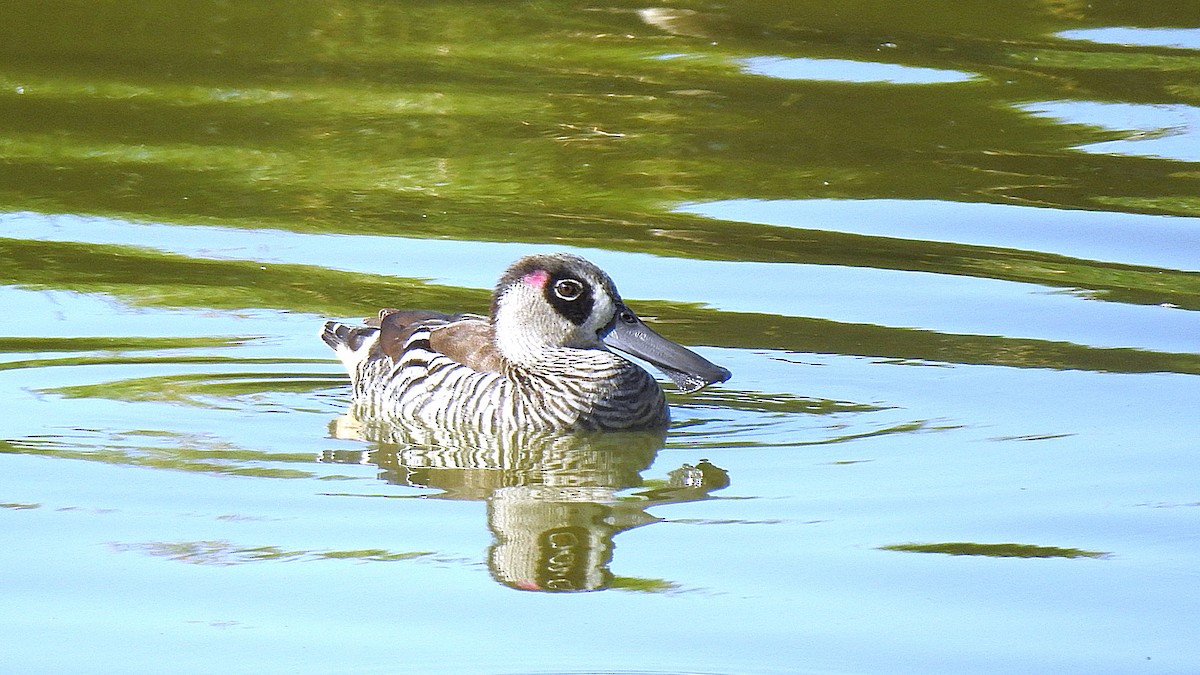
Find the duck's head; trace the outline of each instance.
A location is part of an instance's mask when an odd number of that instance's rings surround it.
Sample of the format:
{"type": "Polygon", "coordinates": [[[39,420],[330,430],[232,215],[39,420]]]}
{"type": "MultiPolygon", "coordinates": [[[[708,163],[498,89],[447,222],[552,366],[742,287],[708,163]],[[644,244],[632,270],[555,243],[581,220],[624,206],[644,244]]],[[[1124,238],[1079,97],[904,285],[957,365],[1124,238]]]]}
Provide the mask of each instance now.
{"type": "Polygon", "coordinates": [[[727,380],[731,375],[729,371],[708,361],[690,350],[655,333],[624,304],[611,278],[594,264],[574,254],[558,253],[523,257],[514,263],[501,278],[494,294],[491,313],[497,347],[506,359],[519,364],[534,364],[549,350],[564,348],[587,349],[615,348],[647,361],[666,374],[684,391],[694,391],[710,384],[727,380]]]}

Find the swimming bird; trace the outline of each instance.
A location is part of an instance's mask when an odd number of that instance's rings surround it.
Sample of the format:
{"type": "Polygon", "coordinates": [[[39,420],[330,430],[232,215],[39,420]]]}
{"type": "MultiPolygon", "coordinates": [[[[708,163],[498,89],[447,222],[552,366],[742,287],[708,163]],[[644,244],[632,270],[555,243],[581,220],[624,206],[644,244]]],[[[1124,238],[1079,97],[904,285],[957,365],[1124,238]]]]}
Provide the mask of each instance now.
{"type": "Polygon", "coordinates": [[[320,334],[349,372],[357,414],[448,428],[489,432],[663,429],[669,424],[669,413],[663,390],[650,373],[612,350],[620,350],[653,364],[687,393],[730,378],[730,372],[651,330],[622,300],[611,278],[593,263],[570,253],[525,256],[508,267],[493,292],[490,316],[386,308],[358,327],[328,320],[320,334]]]}

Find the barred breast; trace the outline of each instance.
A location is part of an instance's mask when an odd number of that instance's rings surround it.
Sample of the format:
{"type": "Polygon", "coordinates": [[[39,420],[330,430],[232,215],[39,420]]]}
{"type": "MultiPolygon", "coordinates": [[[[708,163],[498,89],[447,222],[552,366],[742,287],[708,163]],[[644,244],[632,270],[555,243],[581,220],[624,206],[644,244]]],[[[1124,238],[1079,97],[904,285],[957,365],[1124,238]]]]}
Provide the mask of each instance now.
{"type": "Polygon", "coordinates": [[[477,372],[432,349],[429,343],[430,328],[419,328],[409,337],[398,360],[384,356],[360,362],[354,377],[354,397],[359,414],[388,417],[440,427],[501,431],[519,428],[530,430],[613,430],[663,428],[670,419],[662,388],[647,372],[622,357],[602,349],[563,349],[550,352],[536,365],[525,367],[507,363],[499,372],[477,372]]]}

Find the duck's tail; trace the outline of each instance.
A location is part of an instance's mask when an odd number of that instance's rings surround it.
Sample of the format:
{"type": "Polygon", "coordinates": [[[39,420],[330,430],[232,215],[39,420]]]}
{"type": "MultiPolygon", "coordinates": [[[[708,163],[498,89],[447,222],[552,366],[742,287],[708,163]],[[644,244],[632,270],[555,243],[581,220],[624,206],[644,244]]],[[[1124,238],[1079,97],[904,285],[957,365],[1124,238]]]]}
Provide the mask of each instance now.
{"type": "Polygon", "coordinates": [[[378,341],[379,333],[379,328],[370,326],[352,326],[332,321],[326,321],[320,333],[321,339],[331,347],[348,372],[353,376],[358,371],[358,366],[370,356],[372,348],[378,341]]]}

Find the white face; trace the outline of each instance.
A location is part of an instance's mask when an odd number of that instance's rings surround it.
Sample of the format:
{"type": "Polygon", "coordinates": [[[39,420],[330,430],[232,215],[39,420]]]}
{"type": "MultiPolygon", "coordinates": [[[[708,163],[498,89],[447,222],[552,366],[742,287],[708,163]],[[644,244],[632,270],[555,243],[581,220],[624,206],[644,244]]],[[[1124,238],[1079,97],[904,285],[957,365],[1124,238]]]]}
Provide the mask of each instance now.
{"type": "Polygon", "coordinates": [[[497,344],[507,359],[520,362],[535,359],[543,350],[561,347],[588,348],[604,348],[598,333],[611,322],[619,303],[611,280],[595,266],[575,256],[546,256],[519,261],[504,279],[494,308],[497,344]]]}

